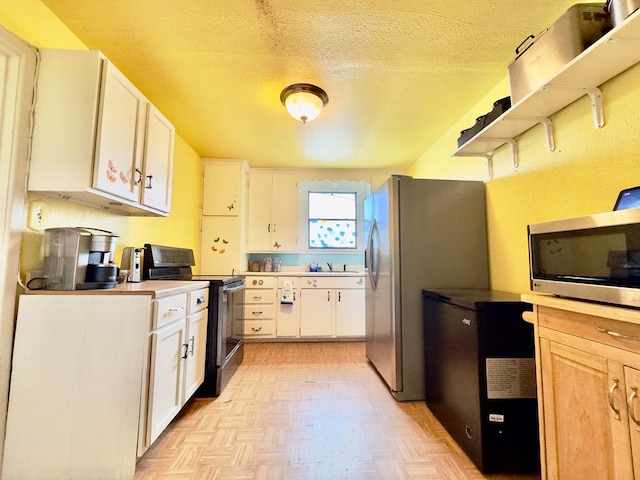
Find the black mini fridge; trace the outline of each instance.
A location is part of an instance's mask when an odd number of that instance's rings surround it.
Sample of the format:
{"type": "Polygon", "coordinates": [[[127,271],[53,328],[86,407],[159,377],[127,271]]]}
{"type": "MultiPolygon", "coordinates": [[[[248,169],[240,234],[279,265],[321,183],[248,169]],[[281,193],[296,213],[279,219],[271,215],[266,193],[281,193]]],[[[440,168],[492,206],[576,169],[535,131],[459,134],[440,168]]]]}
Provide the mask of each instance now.
{"type": "Polygon", "coordinates": [[[522,319],[522,313],[532,306],[521,301],[518,294],[497,291],[448,289],[448,290],[422,290],[424,326],[426,403],[434,415],[479,469],[484,472],[537,472],[540,468],[533,326],[522,319]]]}

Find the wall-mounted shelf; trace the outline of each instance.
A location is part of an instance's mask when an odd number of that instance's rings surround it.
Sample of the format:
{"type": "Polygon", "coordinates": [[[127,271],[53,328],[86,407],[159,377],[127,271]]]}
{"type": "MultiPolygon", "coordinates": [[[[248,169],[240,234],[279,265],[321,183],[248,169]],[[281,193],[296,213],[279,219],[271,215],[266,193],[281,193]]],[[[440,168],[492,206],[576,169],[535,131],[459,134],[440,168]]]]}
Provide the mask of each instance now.
{"type": "Polygon", "coordinates": [[[554,151],[555,144],[550,116],[585,95],[590,96],[595,128],[601,128],[604,124],[604,118],[601,93],[598,87],[640,61],[640,9],[584,51],[546,81],[540,88],[513,105],[503,114],[457,149],[451,156],[468,157],[481,156],[487,158],[490,178],[492,174],[492,158],[496,149],[506,144],[511,145],[513,169],[518,167],[518,157],[516,137],[538,124],[542,124],[545,129],[548,150],[554,151]]]}

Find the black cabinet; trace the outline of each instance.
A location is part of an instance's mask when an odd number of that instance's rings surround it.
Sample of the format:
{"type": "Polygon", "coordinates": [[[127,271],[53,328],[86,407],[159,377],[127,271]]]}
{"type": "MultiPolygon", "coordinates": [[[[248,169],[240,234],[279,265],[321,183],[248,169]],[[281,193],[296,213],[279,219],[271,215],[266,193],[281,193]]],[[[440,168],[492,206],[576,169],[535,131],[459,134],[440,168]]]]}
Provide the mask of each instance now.
{"type": "Polygon", "coordinates": [[[429,408],[478,468],[484,472],[532,472],[540,469],[533,327],[522,319],[522,312],[532,309],[530,305],[521,301],[518,294],[488,290],[448,290],[422,290],[424,325],[426,403],[429,408]]]}

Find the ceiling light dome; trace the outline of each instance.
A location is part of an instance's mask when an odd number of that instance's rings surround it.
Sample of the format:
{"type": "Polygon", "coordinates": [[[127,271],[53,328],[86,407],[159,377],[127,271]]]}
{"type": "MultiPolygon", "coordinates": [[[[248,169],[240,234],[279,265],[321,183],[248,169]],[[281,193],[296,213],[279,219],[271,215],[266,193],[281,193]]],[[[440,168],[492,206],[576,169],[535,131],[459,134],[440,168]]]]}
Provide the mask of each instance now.
{"type": "Polygon", "coordinates": [[[324,90],[317,86],[305,83],[299,83],[290,85],[283,90],[280,95],[281,101],[291,116],[304,123],[312,120],[316,118],[324,107],[328,104],[328,95],[324,90]]]}

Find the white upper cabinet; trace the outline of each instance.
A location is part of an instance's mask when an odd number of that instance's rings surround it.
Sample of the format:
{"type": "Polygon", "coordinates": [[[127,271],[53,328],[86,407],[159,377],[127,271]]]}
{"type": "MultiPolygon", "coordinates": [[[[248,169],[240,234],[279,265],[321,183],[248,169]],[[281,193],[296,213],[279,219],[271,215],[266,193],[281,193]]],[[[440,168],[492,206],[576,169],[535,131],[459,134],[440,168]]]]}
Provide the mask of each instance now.
{"type": "Polygon", "coordinates": [[[131,215],[168,215],[170,208],[172,171],[175,131],[173,126],[136,88],[125,76],[98,51],[42,49],[40,53],[41,59],[38,77],[32,155],[29,179],[29,190],[56,196],[80,203],[131,215]]]}
{"type": "Polygon", "coordinates": [[[228,216],[238,216],[241,210],[242,190],[246,181],[246,168],[244,162],[232,161],[234,162],[214,161],[209,162],[203,166],[204,174],[203,203],[203,215],[228,216]]]}

